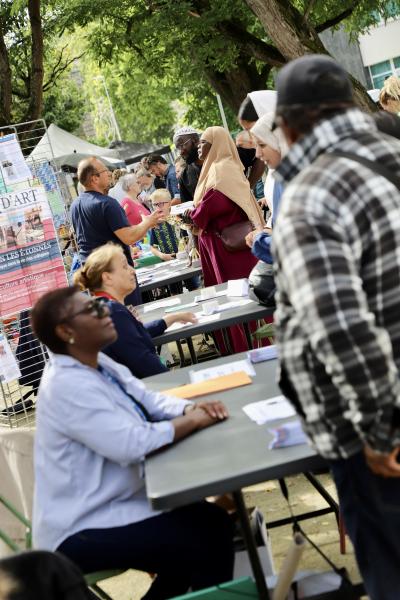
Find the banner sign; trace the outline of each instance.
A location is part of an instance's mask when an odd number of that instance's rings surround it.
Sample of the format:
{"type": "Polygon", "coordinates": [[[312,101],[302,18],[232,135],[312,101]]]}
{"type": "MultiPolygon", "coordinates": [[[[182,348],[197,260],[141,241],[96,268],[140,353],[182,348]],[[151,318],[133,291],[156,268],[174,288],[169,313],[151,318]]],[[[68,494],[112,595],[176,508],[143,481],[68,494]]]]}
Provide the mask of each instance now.
{"type": "Polygon", "coordinates": [[[48,291],[67,285],[67,281],[62,258],[55,231],[52,215],[46,193],[43,187],[36,187],[0,194],[0,315],[3,317],[31,307],[41,295],[48,291]]]}

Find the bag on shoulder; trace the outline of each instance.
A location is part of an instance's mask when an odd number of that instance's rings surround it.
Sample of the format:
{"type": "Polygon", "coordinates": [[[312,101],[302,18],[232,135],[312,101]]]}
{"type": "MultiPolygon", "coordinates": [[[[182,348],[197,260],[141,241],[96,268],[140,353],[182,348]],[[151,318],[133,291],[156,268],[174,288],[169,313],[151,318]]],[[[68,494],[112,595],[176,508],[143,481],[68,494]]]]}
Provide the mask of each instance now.
{"type": "Polygon", "coordinates": [[[249,282],[249,297],[259,303],[268,307],[273,308],[275,307],[275,295],[276,287],[273,274],[273,269],[272,265],[259,260],[250,273],[248,280],[249,282]]]}
{"type": "Polygon", "coordinates": [[[225,249],[229,252],[236,252],[248,249],[245,239],[246,235],[253,230],[253,226],[250,220],[246,220],[226,227],[219,232],[215,231],[215,235],[220,239],[225,249]]]}

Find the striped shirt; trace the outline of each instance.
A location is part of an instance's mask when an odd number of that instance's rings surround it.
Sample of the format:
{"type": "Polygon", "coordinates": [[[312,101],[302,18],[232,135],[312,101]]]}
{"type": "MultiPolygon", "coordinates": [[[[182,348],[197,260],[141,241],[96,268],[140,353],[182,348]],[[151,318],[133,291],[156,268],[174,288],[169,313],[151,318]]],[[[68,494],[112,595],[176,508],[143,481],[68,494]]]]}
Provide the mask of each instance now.
{"type": "Polygon", "coordinates": [[[292,400],[317,451],[328,459],[346,458],[361,450],[365,442],[381,452],[388,452],[400,443],[400,432],[397,428],[400,400],[400,192],[391,182],[362,165],[347,158],[329,156],[330,151],[337,150],[355,153],[384,165],[400,178],[400,142],[377,132],[375,124],[371,117],[354,108],[319,123],[294,145],[277,170],[276,177],[286,185],[273,235],[273,244],[277,290],[277,307],[275,318],[280,358],[280,376],[284,393],[292,400]]]}

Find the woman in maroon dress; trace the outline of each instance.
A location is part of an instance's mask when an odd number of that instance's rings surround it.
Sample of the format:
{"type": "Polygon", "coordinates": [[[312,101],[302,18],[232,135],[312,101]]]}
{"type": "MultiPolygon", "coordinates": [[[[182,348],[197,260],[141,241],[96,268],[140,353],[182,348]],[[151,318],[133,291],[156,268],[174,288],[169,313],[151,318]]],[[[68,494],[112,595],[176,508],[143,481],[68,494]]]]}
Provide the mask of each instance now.
{"type": "MultiPolygon", "coordinates": [[[[195,208],[191,213],[191,217],[199,232],[199,249],[205,284],[207,286],[223,283],[229,280],[248,277],[257,260],[248,249],[232,252],[227,251],[217,234],[230,225],[249,220],[253,223],[254,227],[266,226],[261,211],[253,196],[235,145],[228,132],[223,127],[210,127],[205,130],[200,139],[198,152],[203,164],[194,197],[195,208]]],[[[242,326],[234,326],[229,329],[233,350],[239,352],[248,349],[242,326]]]]}

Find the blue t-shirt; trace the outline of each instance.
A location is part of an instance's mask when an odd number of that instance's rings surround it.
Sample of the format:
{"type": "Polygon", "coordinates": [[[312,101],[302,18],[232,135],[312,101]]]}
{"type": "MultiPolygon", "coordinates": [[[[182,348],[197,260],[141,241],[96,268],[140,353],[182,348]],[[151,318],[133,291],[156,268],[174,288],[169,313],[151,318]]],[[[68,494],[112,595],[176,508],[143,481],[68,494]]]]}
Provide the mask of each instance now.
{"type": "Polygon", "coordinates": [[[154,228],[149,231],[149,241],[152,246],[158,245],[160,251],[164,253],[171,254],[178,252],[178,241],[176,236],[174,227],[168,222],[162,222],[159,226],[154,228]]]}
{"type": "Polygon", "coordinates": [[[165,181],[166,187],[170,194],[172,199],[176,198],[180,198],[180,193],[178,181],[176,175],[175,167],[170,164],[165,175],[165,181]]]}
{"type": "Polygon", "coordinates": [[[133,266],[133,262],[129,247],[121,242],[114,232],[119,229],[130,226],[125,213],[118,201],[111,197],[94,191],[86,191],[81,194],[73,203],[71,207],[71,218],[80,251],[82,262],[84,262],[89,254],[95,249],[109,242],[114,242],[122,247],[129,264],[133,266]]]}

